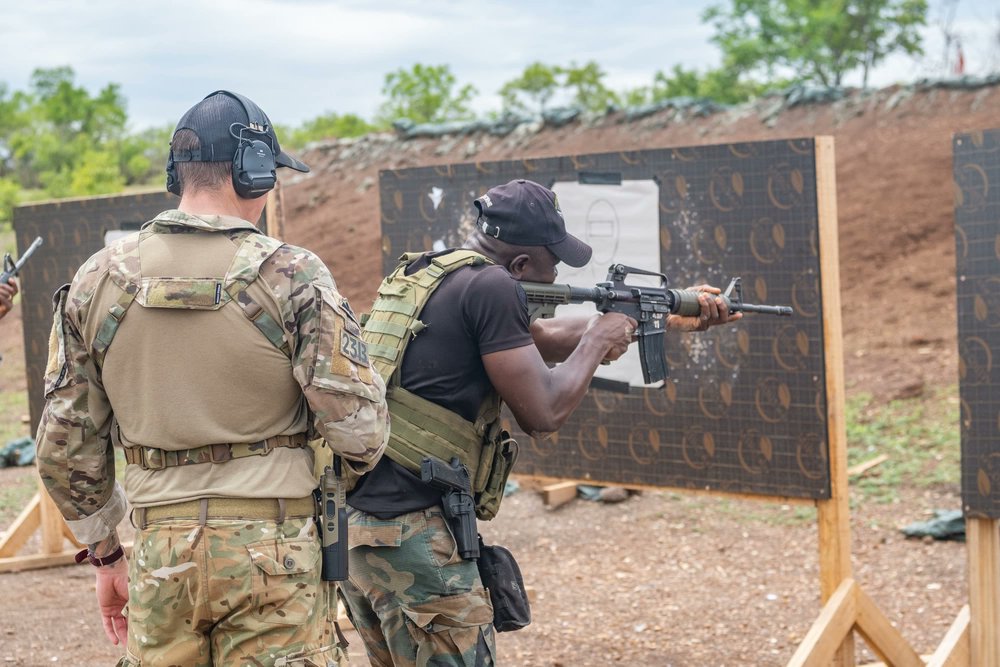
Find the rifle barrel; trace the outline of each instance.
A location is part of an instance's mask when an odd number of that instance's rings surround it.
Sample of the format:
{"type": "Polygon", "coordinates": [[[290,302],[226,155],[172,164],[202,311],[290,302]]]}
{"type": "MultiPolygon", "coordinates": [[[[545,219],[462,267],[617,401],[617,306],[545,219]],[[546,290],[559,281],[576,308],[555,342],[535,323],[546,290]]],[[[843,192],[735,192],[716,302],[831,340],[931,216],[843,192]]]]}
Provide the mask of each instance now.
{"type": "Polygon", "coordinates": [[[793,308],[786,306],[756,305],[743,303],[738,306],[736,310],[744,312],[750,312],[775,315],[784,316],[791,316],[793,313],[793,308]]]}

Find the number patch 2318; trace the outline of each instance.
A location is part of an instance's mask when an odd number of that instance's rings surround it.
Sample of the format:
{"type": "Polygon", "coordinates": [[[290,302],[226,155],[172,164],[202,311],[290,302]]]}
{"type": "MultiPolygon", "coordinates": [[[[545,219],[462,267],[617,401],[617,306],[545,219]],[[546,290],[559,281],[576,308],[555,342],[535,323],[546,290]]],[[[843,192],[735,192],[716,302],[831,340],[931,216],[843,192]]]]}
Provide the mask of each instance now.
{"type": "Polygon", "coordinates": [[[360,365],[367,367],[369,363],[367,348],[366,343],[359,338],[350,334],[346,331],[341,331],[340,352],[343,356],[360,365]]]}

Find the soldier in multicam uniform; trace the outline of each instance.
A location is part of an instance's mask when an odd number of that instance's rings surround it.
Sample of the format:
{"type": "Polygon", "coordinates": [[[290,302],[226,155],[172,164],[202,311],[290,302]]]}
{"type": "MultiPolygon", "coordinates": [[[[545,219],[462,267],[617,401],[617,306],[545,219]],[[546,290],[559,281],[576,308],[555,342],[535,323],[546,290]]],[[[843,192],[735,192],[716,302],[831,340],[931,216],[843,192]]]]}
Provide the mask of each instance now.
{"type": "Polygon", "coordinates": [[[81,555],[96,565],[96,587],[105,633],[115,645],[127,636],[127,651],[119,665],[336,665],[346,661],[332,622],[335,603],[320,575],[320,550],[314,518],[314,455],[306,441],[321,436],[355,473],[365,472],[379,460],[389,431],[383,381],[370,367],[355,317],[323,262],[310,252],[264,236],[250,222],[259,219],[277,165],[308,172],[307,166],[282,152],[268,118],[249,99],[220,90],[188,110],[175,129],[167,168],[169,189],[182,196],[177,210],[164,212],[133,234],[96,253],[54,297],[54,320],[45,379],[46,404],[38,433],[38,466],[45,485],[77,539],[89,545],[81,555]],[[131,503],[136,531],[132,556],[126,565],[116,528],[126,511],[126,499],[131,503]],[[121,486],[116,480],[114,445],[123,447],[127,463],[121,486]]]}
{"type": "MultiPolygon", "coordinates": [[[[422,480],[420,464],[425,457],[448,464],[455,458],[468,468],[478,519],[494,517],[517,450],[499,424],[500,399],[506,402],[521,428],[537,436],[556,431],[579,404],[599,363],[623,355],[631,341],[637,322],[617,312],[581,319],[529,320],[526,297],[517,280],[553,283],[560,260],[577,268],[588,263],[592,248],[567,233],[555,193],[536,183],[520,179],[493,188],[474,202],[478,210],[477,228],[463,249],[404,255],[398,268],[382,283],[363,333],[371,356],[387,384],[392,430],[385,457],[348,494],[350,530],[350,577],[341,585],[351,618],[364,641],[372,665],[379,667],[475,666],[496,664],[492,605],[474,561],[463,559],[442,507],[442,493],[422,480]],[[564,362],[551,369],[545,362],[564,362]]],[[[700,330],[735,319],[717,298],[718,288],[699,285],[700,316],[670,316],[666,326],[676,331],[700,330]]]]}

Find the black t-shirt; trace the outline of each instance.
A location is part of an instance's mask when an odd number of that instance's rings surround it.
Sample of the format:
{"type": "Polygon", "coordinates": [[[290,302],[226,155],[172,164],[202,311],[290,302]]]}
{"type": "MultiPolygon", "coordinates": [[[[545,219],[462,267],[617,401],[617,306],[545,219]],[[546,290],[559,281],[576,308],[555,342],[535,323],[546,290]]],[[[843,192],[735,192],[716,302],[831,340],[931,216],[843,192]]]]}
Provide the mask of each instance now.
{"type": "MultiPolygon", "coordinates": [[[[411,392],[438,404],[470,421],[474,420],[482,402],[492,388],[481,359],[482,355],[532,344],[526,298],[523,290],[504,267],[492,265],[462,267],[446,276],[427,302],[419,319],[427,326],[408,345],[401,368],[401,386],[411,392]]],[[[383,519],[430,507],[440,502],[441,493],[421,482],[419,477],[384,456],[371,472],[362,477],[348,499],[349,505],[383,519]]],[[[427,254],[408,268],[409,274],[426,267],[432,259],[451,250],[427,254]]]]}

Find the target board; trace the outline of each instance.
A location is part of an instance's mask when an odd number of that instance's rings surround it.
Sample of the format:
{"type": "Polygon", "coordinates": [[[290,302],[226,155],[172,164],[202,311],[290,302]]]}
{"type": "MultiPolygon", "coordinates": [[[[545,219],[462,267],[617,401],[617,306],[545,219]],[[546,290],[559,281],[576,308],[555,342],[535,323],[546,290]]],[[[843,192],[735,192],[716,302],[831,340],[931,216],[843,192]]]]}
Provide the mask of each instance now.
{"type": "MultiPolygon", "coordinates": [[[[725,288],[732,277],[741,276],[745,302],[793,306],[792,318],[750,314],[738,322],[701,333],[667,335],[668,379],[662,387],[643,386],[637,359],[620,361],[602,370],[579,408],[559,432],[543,440],[519,432],[510,414],[505,419],[521,445],[517,473],[630,485],[705,489],[728,492],[815,499],[830,498],[827,378],[820,268],[820,208],[818,204],[816,139],[801,139],[387,170],[380,173],[383,270],[390,273],[402,253],[460,247],[477,222],[473,200],[495,185],[522,177],[536,181],[556,192],[569,231],[594,247],[594,260],[581,270],[561,266],[557,282],[586,287],[603,280],[612,262],[665,273],[671,287],[682,288],[706,283],[725,288]]],[[[837,224],[826,215],[823,224],[837,224]]]]}
{"type": "Polygon", "coordinates": [[[37,426],[44,406],[43,375],[47,359],[48,339],[52,323],[52,295],[61,285],[71,282],[79,267],[93,254],[123,234],[134,232],[162,211],[176,208],[179,200],[165,191],[138,194],[72,199],[18,206],[14,210],[13,223],[19,256],[37,236],[43,238],[43,244],[32,256],[21,272],[20,276],[25,358],[31,423],[37,426]]]}
{"type": "Polygon", "coordinates": [[[963,505],[967,515],[982,518],[1000,518],[1000,223],[1000,129],[955,135],[953,140],[955,195],[955,220],[958,332],[961,411],[961,460],[963,505]]]}

